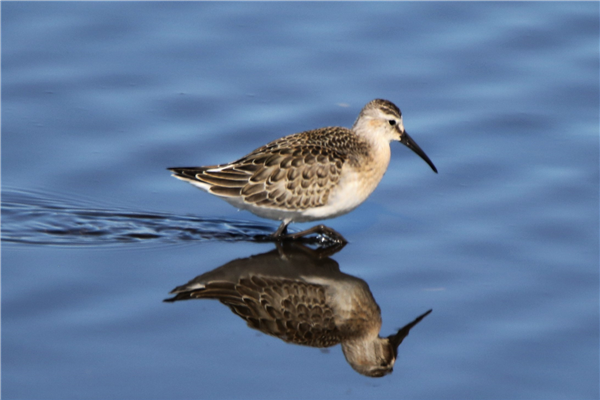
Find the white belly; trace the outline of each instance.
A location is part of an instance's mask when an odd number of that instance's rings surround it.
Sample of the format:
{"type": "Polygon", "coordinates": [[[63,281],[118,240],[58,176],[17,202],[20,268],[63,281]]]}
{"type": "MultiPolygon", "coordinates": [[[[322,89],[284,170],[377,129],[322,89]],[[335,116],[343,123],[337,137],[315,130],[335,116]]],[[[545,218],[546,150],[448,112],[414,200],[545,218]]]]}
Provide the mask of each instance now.
{"type": "Polygon", "coordinates": [[[363,203],[376,188],[386,171],[389,160],[384,158],[378,162],[373,162],[366,166],[362,167],[360,172],[348,166],[342,173],[342,178],[337,188],[331,194],[326,205],[324,206],[307,210],[304,215],[311,218],[306,220],[314,220],[332,218],[348,213],[363,203]]]}

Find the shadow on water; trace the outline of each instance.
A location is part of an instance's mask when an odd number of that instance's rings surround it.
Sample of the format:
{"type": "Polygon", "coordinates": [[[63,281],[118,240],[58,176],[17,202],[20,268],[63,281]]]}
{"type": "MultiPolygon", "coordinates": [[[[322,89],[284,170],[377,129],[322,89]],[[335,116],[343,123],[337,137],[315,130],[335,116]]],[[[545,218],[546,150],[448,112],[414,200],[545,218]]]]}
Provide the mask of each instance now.
{"type": "MultiPolygon", "coordinates": [[[[261,223],[214,218],[205,218],[158,213],[142,213],[116,209],[99,209],[95,207],[71,206],[60,200],[49,199],[47,195],[16,190],[2,190],[2,241],[16,243],[52,245],[88,245],[111,244],[146,241],[150,240],[165,243],[175,243],[185,241],[212,240],[227,241],[266,241],[276,227],[261,223]]],[[[310,238],[308,242],[319,242],[323,238],[310,238]]]]}
{"type": "Polygon", "coordinates": [[[176,296],[163,301],[170,302],[193,299],[217,299],[245,321],[249,327],[278,338],[288,343],[323,348],[341,344],[347,362],[359,373],[371,377],[381,377],[392,372],[397,356],[398,347],[413,327],[433,310],[427,311],[391,335],[383,338],[379,336],[382,321],[380,310],[366,282],[362,279],[340,272],[338,263],[329,257],[341,249],[344,245],[313,249],[296,242],[276,244],[276,249],[266,253],[235,260],[195,278],[170,292],[176,296]]]}

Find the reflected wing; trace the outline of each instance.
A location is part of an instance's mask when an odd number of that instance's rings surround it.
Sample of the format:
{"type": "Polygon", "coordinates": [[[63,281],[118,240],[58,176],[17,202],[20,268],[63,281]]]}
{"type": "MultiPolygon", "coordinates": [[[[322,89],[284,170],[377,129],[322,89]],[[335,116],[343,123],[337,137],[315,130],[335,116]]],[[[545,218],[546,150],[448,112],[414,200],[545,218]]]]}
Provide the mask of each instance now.
{"type": "Polygon", "coordinates": [[[208,298],[217,299],[227,306],[236,314],[247,321],[248,326],[291,343],[316,347],[328,347],[340,343],[341,335],[335,324],[333,311],[326,301],[325,288],[322,286],[294,280],[252,276],[242,279],[236,284],[230,282],[220,281],[206,283],[203,288],[186,292],[178,293],[171,301],[195,298],[208,298]]]}

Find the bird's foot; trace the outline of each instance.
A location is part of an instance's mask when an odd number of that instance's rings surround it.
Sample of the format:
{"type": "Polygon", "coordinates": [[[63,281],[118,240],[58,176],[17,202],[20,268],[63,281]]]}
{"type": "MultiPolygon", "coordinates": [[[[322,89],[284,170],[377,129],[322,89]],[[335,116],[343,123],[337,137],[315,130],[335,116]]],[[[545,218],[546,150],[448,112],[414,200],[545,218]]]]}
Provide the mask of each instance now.
{"type": "Polygon", "coordinates": [[[348,242],[340,233],[331,228],[321,224],[300,232],[288,234],[287,231],[287,223],[282,223],[280,227],[273,233],[269,235],[257,235],[254,240],[263,241],[279,242],[294,241],[311,245],[316,245],[322,247],[326,247],[334,245],[344,247],[348,242]]]}
{"type": "Polygon", "coordinates": [[[294,253],[300,251],[307,255],[312,259],[324,259],[332,256],[336,253],[340,251],[345,247],[346,243],[339,243],[330,241],[323,245],[313,246],[300,240],[291,240],[281,241],[275,241],[275,245],[279,252],[281,257],[286,258],[288,253],[290,252],[294,253]]]}
{"type": "Polygon", "coordinates": [[[340,233],[331,228],[321,224],[300,232],[290,234],[284,233],[277,236],[272,236],[275,241],[298,240],[319,245],[340,244],[347,244],[348,242],[340,233]],[[314,234],[318,235],[315,238],[310,236],[314,234]]]}

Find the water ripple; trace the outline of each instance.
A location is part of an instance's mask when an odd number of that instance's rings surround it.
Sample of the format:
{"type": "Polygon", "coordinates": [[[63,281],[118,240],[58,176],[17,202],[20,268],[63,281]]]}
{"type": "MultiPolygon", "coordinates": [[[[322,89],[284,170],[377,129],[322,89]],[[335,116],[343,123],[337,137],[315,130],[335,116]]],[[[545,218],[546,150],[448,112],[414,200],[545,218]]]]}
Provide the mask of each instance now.
{"type": "Polygon", "coordinates": [[[138,242],[152,240],[164,243],[173,243],[185,241],[211,240],[230,241],[248,241],[265,240],[266,236],[274,231],[275,227],[253,222],[214,218],[205,218],[157,213],[131,212],[117,209],[111,210],[69,205],[62,201],[50,199],[44,195],[16,190],[2,190],[2,227],[1,238],[3,242],[49,245],[90,245],[138,242]]]}

